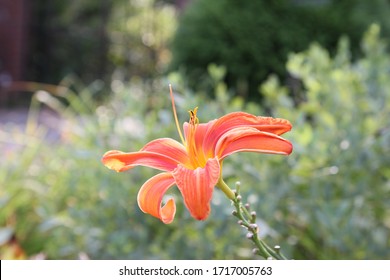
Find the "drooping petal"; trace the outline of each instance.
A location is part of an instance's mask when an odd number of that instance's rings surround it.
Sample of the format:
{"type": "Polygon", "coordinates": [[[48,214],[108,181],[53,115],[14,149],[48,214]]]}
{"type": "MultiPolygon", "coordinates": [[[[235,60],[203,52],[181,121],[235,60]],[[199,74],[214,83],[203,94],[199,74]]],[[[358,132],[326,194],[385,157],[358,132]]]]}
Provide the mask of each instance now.
{"type": "Polygon", "coordinates": [[[139,207],[142,211],[160,219],[163,223],[168,224],[172,222],[174,218],[176,210],[176,206],[173,198],[170,198],[162,208],[161,206],[162,200],[164,195],[169,188],[174,185],[175,181],[171,173],[161,173],[151,178],[146,182],[142,186],[138,193],[137,199],[139,207]]]}
{"type": "Polygon", "coordinates": [[[180,164],[173,172],[173,176],[179,189],[182,194],[186,206],[193,217],[199,220],[203,220],[207,218],[210,212],[210,202],[214,188],[220,176],[220,166],[218,158],[210,158],[207,162],[204,168],[199,167],[194,170],[188,169],[180,164]]]}
{"type": "Polygon", "coordinates": [[[215,146],[219,139],[224,134],[230,130],[241,127],[251,127],[255,128],[260,131],[268,132],[279,135],[291,130],[292,126],[288,120],[277,118],[257,116],[243,112],[233,112],[221,117],[222,118],[217,119],[209,129],[205,136],[205,142],[203,147],[206,154],[210,154],[211,151],[214,151],[215,146]]]}
{"type": "Polygon", "coordinates": [[[180,162],[174,159],[158,153],[145,151],[142,151],[130,153],[126,153],[119,151],[113,150],[105,153],[102,158],[102,161],[105,166],[118,172],[121,172],[127,170],[136,166],[145,166],[153,168],[164,171],[171,171],[175,169],[180,162]]]}
{"type": "Polygon", "coordinates": [[[169,138],[161,138],[152,141],[145,145],[141,150],[142,151],[153,152],[164,155],[177,161],[185,165],[189,162],[189,160],[187,152],[185,147],[179,142],[173,139],[169,138]]]}
{"type": "Polygon", "coordinates": [[[292,144],[287,140],[275,134],[266,132],[260,131],[254,128],[248,127],[242,127],[233,129],[227,132],[221,137],[217,143],[215,151],[217,156],[222,159],[234,153],[239,152],[256,152],[263,153],[280,154],[287,155],[292,152],[292,144]]]}

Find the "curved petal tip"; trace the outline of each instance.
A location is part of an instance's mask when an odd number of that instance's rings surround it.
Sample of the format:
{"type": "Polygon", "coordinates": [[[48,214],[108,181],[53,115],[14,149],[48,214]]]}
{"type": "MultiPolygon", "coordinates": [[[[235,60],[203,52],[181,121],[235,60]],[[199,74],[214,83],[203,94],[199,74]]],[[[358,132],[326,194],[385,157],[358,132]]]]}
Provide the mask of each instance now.
{"type": "Polygon", "coordinates": [[[167,202],[160,210],[160,217],[159,217],[162,222],[166,224],[170,224],[173,220],[176,212],[176,205],[173,198],[172,198],[167,201],[167,202]]]}
{"type": "Polygon", "coordinates": [[[114,157],[119,154],[120,154],[124,153],[116,150],[111,150],[113,151],[109,151],[104,154],[101,160],[104,165],[108,168],[116,171],[119,172],[125,167],[125,163],[122,161],[114,157]]]}
{"type": "Polygon", "coordinates": [[[176,210],[176,206],[173,198],[170,198],[161,208],[163,197],[168,189],[175,183],[174,179],[170,173],[160,173],[151,178],[146,182],[144,184],[139,191],[137,199],[140,209],[145,213],[147,213],[161,220],[163,223],[168,224],[172,222],[174,218],[176,210]]]}

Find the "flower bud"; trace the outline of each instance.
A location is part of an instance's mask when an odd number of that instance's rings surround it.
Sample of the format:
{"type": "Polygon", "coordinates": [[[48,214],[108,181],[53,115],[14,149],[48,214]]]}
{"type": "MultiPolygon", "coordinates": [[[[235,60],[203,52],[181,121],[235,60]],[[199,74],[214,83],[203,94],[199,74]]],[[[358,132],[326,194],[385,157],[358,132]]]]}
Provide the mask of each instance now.
{"type": "Polygon", "coordinates": [[[253,237],[253,233],[249,232],[248,232],[246,236],[248,239],[252,239],[253,237]]]}
{"type": "Polygon", "coordinates": [[[252,211],[251,214],[251,221],[254,222],[256,221],[256,217],[257,215],[255,211],[252,211]]]}
{"type": "Polygon", "coordinates": [[[257,224],[250,224],[250,228],[255,231],[257,232],[258,227],[257,224]]]}

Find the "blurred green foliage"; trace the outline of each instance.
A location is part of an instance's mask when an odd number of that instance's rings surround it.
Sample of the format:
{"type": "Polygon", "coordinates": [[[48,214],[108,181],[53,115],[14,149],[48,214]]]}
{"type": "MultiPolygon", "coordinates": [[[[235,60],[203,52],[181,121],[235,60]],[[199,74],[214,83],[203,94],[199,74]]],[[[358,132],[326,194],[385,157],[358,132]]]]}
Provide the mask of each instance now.
{"type": "Polygon", "coordinates": [[[288,164],[268,164],[257,167],[267,188],[266,193],[273,193],[275,201],[274,208],[264,207],[265,213],[273,212],[275,220],[279,219],[277,231],[283,236],[281,240],[293,240],[295,247],[283,246],[292,249],[291,257],[298,259],[388,259],[390,251],[390,207],[390,82],[388,78],[390,71],[390,59],[383,41],[379,39],[379,26],[373,25],[365,35],[362,44],[363,58],[351,64],[348,41],[344,39],[340,41],[339,48],[334,59],[329,55],[328,51],[317,44],[313,44],[307,51],[290,56],[287,65],[288,72],[302,80],[306,99],[295,107],[287,95],[287,89],[280,84],[274,76],[260,87],[274,114],[289,119],[294,125],[294,132],[290,137],[294,144],[294,154],[288,160],[288,164]]]}
{"type": "Polygon", "coordinates": [[[371,22],[378,22],[383,26],[385,34],[390,34],[390,23],[388,15],[390,11],[390,5],[388,1],[382,0],[368,1],[364,0],[310,1],[295,1],[291,0],[271,1],[262,0],[252,1],[245,1],[223,0],[217,1],[199,0],[192,2],[179,18],[178,27],[172,42],[172,58],[171,69],[182,71],[188,78],[191,88],[207,90],[212,96],[212,86],[208,78],[205,74],[209,64],[214,63],[226,66],[227,70],[225,81],[229,87],[234,89],[235,94],[251,100],[259,100],[257,88],[271,73],[275,73],[284,80],[288,76],[284,66],[290,52],[304,51],[312,41],[318,42],[334,54],[337,48],[337,41],[341,35],[347,35],[351,42],[351,51],[353,55],[359,55],[359,42],[361,35],[371,22]]]}
{"type": "Polygon", "coordinates": [[[125,0],[115,2],[108,26],[107,27],[110,39],[109,56],[109,60],[115,67],[115,71],[120,71],[126,80],[135,75],[145,78],[152,78],[164,72],[171,57],[170,52],[167,47],[176,27],[176,11],[174,6],[162,0],[130,1],[125,0]]]}
{"type": "MultiPolygon", "coordinates": [[[[99,161],[103,153],[110,149],[133,151],[140,149],[147,141],[160,137],[172,137],[178,139],[171,110],[167,79],[156,79],[152,84],[135,77],[127,83],[115,78],[110,83],[111,96],[99,104],[93,97],[101,86],[99,80],[85,87],[68,78],[60,84],[68,89],[57,97],[41,90],[35,93],[26,127],[23,131],[9,124],[0,129],[0,140],[3,159],[0,163],[0,254],[4,257],[13,244],[18,244],[29,258],[41,253],[48,259],[71,259],[88,257],[94,259],[241,259],[252,258],[251,245],[231,214],[233,207],[218,189],[214,193],[211,214],[207,221],[200,222],[191,218],[176,190],[170,194],[176,197],[178,209],[174,223],[166,225],[139,210],[136,201],[137,189],[157,171],[142,167],[122,173],[116,173],[105,168],[99,161]],[[48,107],[61,117],[59,139],[49,142],[47,130],[37,122],[38,114],[44,107],[48,107]]],[[[301,82],[294,90],[301,92],[302,99],[297,105],[285,88],[274,75],[259,87],[273,116],[289,119],[293,124],[293,131],[284,136],[294,143],[294,153],[288,157],[248,153],[233,155],[224,162],[224,176],[233,189],[237,180],[241,181],[242,195],[258,213],[260,233],[270,245],[279,244],[287,257],[297,259],[388,259],[390,243],[390,125],[390,59],[385,44],[379,37],[379,27],[375,25],[365,34],[362,44],[362,58],[352,63],[348,40],[341,39],[335,57],[319,44],[313,44],[308,50],[290,56],[287,65],[288,71],[301,82]]],[[[178,73],[172,73],[168,78],[177,93],[176,100],[180,121],[188,120],[187,110],[199,106],[198,114],[201,123],[229,112],[240,110],[259,115],[266,114],[263,108],[240,97],[229,98],[229,88],[222,82],[226,69],[211,64],[208,70],[216,99],[210,100],[205,92],[193,95],[188,88],[186,79],[178,73]]]]}

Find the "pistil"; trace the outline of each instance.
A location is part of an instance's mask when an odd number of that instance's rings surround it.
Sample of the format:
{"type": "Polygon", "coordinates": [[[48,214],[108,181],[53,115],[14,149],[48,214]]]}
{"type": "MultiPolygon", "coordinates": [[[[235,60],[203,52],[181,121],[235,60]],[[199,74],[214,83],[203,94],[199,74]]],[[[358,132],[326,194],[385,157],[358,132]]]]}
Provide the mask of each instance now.
{"type": "Polygon", "coordinates": [[[183,144],[184,146],[186,142],[185,141],[182,133],[180,128],[178,119],[175,106],[173,93],[171,84],[169,84],[170,94],[172,105],[174,117],[177,129],[181,140],[183,144]]]}

